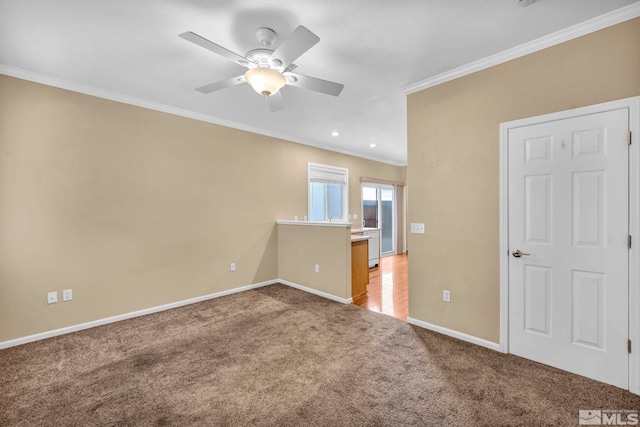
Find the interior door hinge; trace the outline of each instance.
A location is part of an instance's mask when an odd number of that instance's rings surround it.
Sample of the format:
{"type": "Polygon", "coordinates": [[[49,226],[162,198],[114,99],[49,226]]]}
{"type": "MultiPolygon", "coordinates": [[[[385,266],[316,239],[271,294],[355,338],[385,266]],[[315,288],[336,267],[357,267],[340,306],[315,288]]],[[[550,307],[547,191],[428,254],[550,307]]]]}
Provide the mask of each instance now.
{"type": "Polygon", "coordinates": [[[628,353],[631,353],[632,349],[632,344],[630,338],[628,341],[628,353]]]}
{"type": "Polygon", "coordinates": [[[632,236],[630,235],[628,235],[628,248],[631,249],[632,245],[632,236]]]}
{"type": "Polygon", "coordinates": [[[632,142],[631,133],[632,135],[631,131],[628,131],[627,138],[628,145],[631,145],[632,142]]]}

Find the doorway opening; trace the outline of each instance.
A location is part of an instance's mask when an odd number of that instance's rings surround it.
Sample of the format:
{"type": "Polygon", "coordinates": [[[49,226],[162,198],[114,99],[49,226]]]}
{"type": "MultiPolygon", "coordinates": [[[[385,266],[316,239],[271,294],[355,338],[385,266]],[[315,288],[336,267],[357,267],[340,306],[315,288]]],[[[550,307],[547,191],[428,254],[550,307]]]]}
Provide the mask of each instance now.
{"type": "Polygon", "coordinates": [[[408,316],[408,257],[405,243],[406,239],[405,218],[406,207],[405,202],[405,184],[400,182],[385,181],[362,177],[361,182],[362,220],[363,234],[371,233],[373,237],[369,242],[378,253],[380,257],[375,268],[369,268],[369,283],[367,287],[367,293],[354,300],[354,304],[367,309],[396,317],[401,320],[406,321],[408,316]]]}

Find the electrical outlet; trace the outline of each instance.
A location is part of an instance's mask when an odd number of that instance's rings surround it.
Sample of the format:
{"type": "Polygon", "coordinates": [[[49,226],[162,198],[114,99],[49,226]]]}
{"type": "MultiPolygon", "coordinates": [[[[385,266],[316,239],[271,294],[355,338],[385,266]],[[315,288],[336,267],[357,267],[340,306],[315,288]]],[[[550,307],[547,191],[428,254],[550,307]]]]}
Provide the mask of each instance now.
{"type": "Polygon", "coordinates": [[[57,292],[48,292],[47,295],[47,303],[50,304],[57,303],[58,299],[57,296],[57,292]]]}
{"type": "Polygon", "coordinates": [[[230,271],[233,272],[237,271],[236,270],[236,263],[231,263],[230,267],[230,271]]]}
{"type": "Polygon", "coordinates": [[[318,273],[320,269],[319,264],[315,264],[315,272],[318,273]]]}
{"type": "Polygon", "coordinates": [[[411,223],[410,229],[411,233],[422,234],[426,233],[425,232],[425,227],[424,223],[411,223]]]}
{"type": "Polygon", "coordinates": [[[443,301],[446,302],[451,302],[451,294],[449,290],[443,290],[443,301]]]}
{"type": "Polygon", "coordinates": [[[68,301],[72,300],[73,296],[72,293],[72,289],[66,289],[68,290],[63,290],[62,294],[63,296],[63,301],[68,301]]]}

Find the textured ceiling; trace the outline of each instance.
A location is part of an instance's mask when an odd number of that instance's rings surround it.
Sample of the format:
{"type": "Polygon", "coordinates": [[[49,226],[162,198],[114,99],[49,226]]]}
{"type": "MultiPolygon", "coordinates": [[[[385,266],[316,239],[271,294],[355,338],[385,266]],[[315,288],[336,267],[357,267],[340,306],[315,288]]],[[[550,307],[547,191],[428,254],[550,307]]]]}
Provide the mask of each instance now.
{"type": "Polygon", "coordinates": [[[169,1],[165,0],[0,0],[0,67],[45,75],[50,79],[68,82],[206,116],[212,121],[290,140],[396,164],[406,164],[406,98],[402,91],[403,87],[531,41],[631,4],[638,0],[540,0],[527,7],[518,7],[515,0],[407,0],[403,1],[359,0],[340,1],[204,0],[169,1]],[[179,32],[193,31],[241,55],[259,46],[254,34],[258,27],[270,27],[280,35],[275,47],[299,25],[303,25],[320,37],[320,42],[295,61],[299,73],[345,84],[344,91],[337,98],[293,87],[282,88],[286,109],[275,113],[266,112],[264,100],[245,84],[206,95],[194,91],[195,87],[243,74],[244,68],[178,37],[179,32]],[[329,135],[334,130],[341,132],[339,138],[329,135]]]}

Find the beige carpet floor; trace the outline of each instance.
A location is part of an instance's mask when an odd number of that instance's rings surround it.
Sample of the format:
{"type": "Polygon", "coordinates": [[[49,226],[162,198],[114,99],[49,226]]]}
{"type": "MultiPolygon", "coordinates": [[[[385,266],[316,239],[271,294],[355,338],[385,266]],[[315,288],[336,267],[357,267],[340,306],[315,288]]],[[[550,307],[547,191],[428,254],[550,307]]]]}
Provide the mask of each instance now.
{"type": "Polygon", "coordinates": [[[0,351],[0,426],[503,426],[578,426],[578,409],[640,409],[640,397],[623,390],[515,357],[452,339],[358,307],[337,303],[281,285],[271,286],[0,351]]]}

